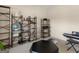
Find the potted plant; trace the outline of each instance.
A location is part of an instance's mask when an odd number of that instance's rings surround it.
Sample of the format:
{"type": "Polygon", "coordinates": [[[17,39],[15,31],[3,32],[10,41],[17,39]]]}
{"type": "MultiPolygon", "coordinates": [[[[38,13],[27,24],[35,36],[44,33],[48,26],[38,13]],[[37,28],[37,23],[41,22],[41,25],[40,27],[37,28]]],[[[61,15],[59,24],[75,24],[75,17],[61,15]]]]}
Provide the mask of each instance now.
{"type": "Polygon", "coordinates": [[[1,51],[5,49],[5,46],[1,40],[0,42],[0,49],[1,51]]]}
{"type": "Polygon", "coordinates": [[[4,41],[0,41],[0,53],[10,52],[6,50],[6,47],[4,43],[2,42],[4,41]]]}

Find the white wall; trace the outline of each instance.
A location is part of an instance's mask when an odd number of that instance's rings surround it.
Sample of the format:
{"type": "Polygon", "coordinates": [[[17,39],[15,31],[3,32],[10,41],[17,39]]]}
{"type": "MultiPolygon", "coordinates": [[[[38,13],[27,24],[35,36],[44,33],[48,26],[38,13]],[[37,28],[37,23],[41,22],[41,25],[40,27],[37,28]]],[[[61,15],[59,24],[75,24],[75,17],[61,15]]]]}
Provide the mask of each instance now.
{"type": "Polygon", "coordinates": [[[48,14],[46,14],[47,10],[46,12],[47,8],[48,7],[41,5],[42,6],[38,5],[12,5],[10,6],[14,14],[15,13],[20,13],[20,12],[25,16],[30,16],[28,15],[33,16],[44,17],[48,14]]]}
{"type": "Polygon", "coordinates": [[[50,6],[50,9],[48,15],[49,13],[49,17],[51,20],[51,35],[59,39],[65,40],[65,38],[62,34],[67,32],[70,33],[72,32],[70,31],[79,31],[79,6],[72,6],[74,5],[70,6],[65,6],[61,5],[63,6],[50,6]]]}
{"type": "Polygon", "coordinates": [[[38,26],[37,24],[38,30],[37,29],[38,34],[37,36],[39,36],[38,39],[40,36],[40,30],[41,32],[40,25],[41,25],[40,22],[41,18],[47,17],[47,9],[48,7],[47,6],[39,5],[12,5],[10,6],[11,8],[12,13],[17,14],[22,14],[24,16],[28,17],[29,16],[33,16],[31,17],[36,16],[37,16],[38,21],[37,19],[38,26]]]}
{"type": "Polygon", "coordinates": [[[66,32],[71,33],[71,31],[79,31],[79,6],[75,5],[77,6],[71,5],[73,6],[65,5],[67,6],[64,5],[60,6],[62,5],[57,6],[59,5],[46,6],[42,5],[34,5],[36,6],[32,5],[12,5],[10,6],[13,12],[14,13],[19,14],[20,13],[27,17],[28,16],[37,16],[38,18],[38,35],[40,38],[40,22],[41,18],[45,17],[50,18],[51,22],[50,20],[51,28],[51,34],[52,36],[57,38],[60,39],[65,40],[66,39],[62,34],[66,32]]]}

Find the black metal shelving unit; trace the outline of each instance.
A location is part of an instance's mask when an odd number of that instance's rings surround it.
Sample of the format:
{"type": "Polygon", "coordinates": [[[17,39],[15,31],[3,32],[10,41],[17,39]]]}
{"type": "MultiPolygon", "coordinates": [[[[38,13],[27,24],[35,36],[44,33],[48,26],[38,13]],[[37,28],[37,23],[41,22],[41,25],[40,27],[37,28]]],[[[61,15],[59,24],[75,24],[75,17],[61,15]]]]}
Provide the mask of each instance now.
{"type": "Polygon", "coordinates": [[[26,42],[30,39],[29,32],[30,32],[29,27],[30,29],[29,24],[29,18],[25,18],[21,17],[23,18],[20,24],[21,24],[21,30],[20,37],[21,37],[18,43],[21,44],[26,42]]]}
{"type": "MultiPolygon", "coordinates": [[[[25,18],[22,16],[18,18],[22,20],[19,22],[20,26],[20,33],[18,33],[18,36],[14,37],[13,34],[13,30],[12,33],[12,44],[13,46],[14,38],[16,41],[15,37],[16,38],[20,39],[18,41],[19,44],[22,44],[28,41],[32,41],[37,39],[37,17],[33,17],[33,18],[30,16],[29,16],[25,18]]],[[[12,20],[14,17],[15,21],[16,21],[15,17],[16,19],[16,16],[14,16],[13,18],[12,16],[12,20]]],[[[13,20],[12,23],[13,25],[13,20]]],[[[17,33],[17,32],[16,31],[16,33],[17,33]]]]}
{"type": "Polygon", "coordinates": [[[28,19],[29,25],[29,40],[27,41],[32,41],[37,40],[37,17],[32,17],[30,16],[28,17],[29,21],[28,19]]]}
{"type": "Polygon", "coordinates": [[[18,43],[21,38],[20,34],[21,32],[21,25],[22,17],[20,16],[16,16],[12,14],[11,17],[12,15],[12,25],[11,23],[12,27],[12,31],[11,29],[12,33],[11,31],[12,35],[11,34],[12,37],[12,47],[14,44],[18,44],[18,43]],[[16,31],[15,28],[13,31],[13,26],[19,26],[19,29],[18,27],[16,31]]]}
{"type": "Polygon", "coordinates": [[[46,18],[43,18],[41,21],[41,38],[51,37],[50,36],[50,20],[46,18]]]}
{"type": "Polygon", "coordinates": [[[6,46],[10,47],[12,45],[11,42],[12,44],[11,37],[11,18],[10,11],[10,7],[6,6],[4,6],[0,5],[0,41],[3,41],[6,46]]]}
{"type": "Polygon", "coordinates": [[[37,39],[37,17],[33,17],[33,18],[30,16],[28,16],[28,17],[22,20],[21,23],[21,29],[20,38],[21,36],[19,43],[20,44],[24,43],[28,41],[32,41],[37,39]]]}

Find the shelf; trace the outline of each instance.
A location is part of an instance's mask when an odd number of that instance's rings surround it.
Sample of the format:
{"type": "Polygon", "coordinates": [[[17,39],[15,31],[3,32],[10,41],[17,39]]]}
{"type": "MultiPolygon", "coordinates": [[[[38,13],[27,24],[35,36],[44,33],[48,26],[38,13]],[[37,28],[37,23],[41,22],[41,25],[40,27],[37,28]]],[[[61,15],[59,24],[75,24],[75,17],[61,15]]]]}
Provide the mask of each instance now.
{"type": "Polygon", "coordinates": [[[42,24],[42,26],[49,26],[49,24],[44,25],[46,24],[42,24]]]}
{"type": "Polygon", "coordinates": [[[27,25],[23,25],[23,27],[29,26],[28,23],[27,25]]]}
{"type": "Polygon", "coordinates": [[[45,18],[44,17],[41,21],[41,37],[45,38],[43,37],[49,37],[50,35],[50,26],[49,19],[45,18]]]}
{"type": "Polygon", "coordinates": [[[9,9],[11,7],[0,5],[1,8],[8,8],[9,9]]]}
{"type": "Polygon", "coordinates": [[[22,33],[28,33],[30,31],[22,31],[22,33]]]}
{"type": "Polygon", "coordinates": [[[0,41],[3,41],[6,42],[7,44],[9,44],[9,48],[11,45],[12,44],[12,41],[11,41],[11,32],[10,32],[11,27],[9,26],[11,22],[11,19],[10,19],[10,7],[7,6],[2,6],[2,5],[0,5],[0,9],[2,9],[0,10],[0,17],[1,17],[0,22],[3,22],[4,21],[4,23],[1,24],[0,28],[2,32],[0,32],[0,35],[3,37],[4,37],[4,38],[0,38],[0,41]],[[6,31],[1,29],[5,29],[9,31],[6,31]],[[6,37],[5,34],[9,37],[5,38],[6,37]],[[4,23],[6,23],[6,25],[4,23]],[[4,41],[5,39],[6,41],[4,41]],[[8,25],[7,25],[8,22],[8,25]],[[2,11],[1,10],[2,10],[2,11]],[[4,24],[4,25],[3,24],[4,24]]]}
{"type": "Polygon", "coordinates": [[[38,29],[36,28],[30,28],[33,29],[38,29]]]}
{"type": "Polygon", "coordinates": [[[49,29],[49,26],[42,26],[42,29],[49,29]]]}
{"type": "Polygon", "coordinates": [[[49,34],[49,32],[41,32],[44,34],[49,34]]]}
{"type": "Polygon", "coordinates": [[[11,16],[14,18],[19,18],[19,16],[11,16]]]}
{"type": "Polygon", "coordinates": [[[1,41],[8,40],[10,38],[3,38],[1,39],[0,40],[1,41]]]}
{"type": "Polygon", "coordinates": [[[30,22],[32,24],[36,24],[36,22],[32,21],[31,19],[30,22]]]}
{"type": "Polygon", "coordinates": [[[3,32],[5,33],[0,33],[1,34],[7,34],[11,32],[3,32]]]}
{"type": "Polygon", "coordinates": [[[11,21],[9,20],[0,20],[1,21],[11,21]]]}
{"type": "Polygon", "coordinates": [[[32,33],[30,34],[35,34],[36,35],[38,33],[32,33]]]}
{"type": "Polygon", "coordinates": [[[23,36],[25,37],[29,37],[29,35],[25,35],[27,36],[23,36]]]}
{"type": "Polygon", "coordinates": [[[10,15],[10,13],[4,13],[0,12],[0,14],[5,15],[10,15]]]}

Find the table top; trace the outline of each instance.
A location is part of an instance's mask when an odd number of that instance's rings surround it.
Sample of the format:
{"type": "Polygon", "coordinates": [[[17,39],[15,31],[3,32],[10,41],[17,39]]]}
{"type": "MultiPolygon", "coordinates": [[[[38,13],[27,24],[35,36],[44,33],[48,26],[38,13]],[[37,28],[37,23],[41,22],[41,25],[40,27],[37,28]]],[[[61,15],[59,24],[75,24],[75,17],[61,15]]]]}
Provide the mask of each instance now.
{"type": "Polygon", "coordinates": [[[50,40],[41,40],[37,42],[34,42],[31,48],[32,51],[40,53],[58,53],[58,49],[59,50],[57,46],[50,40]]]}
{"type": "Polygon", "coordinates": [[[70,38],[79,39],[79,36],[72,34],[64,33],[63,35],[66,37],[70,38]]]}

